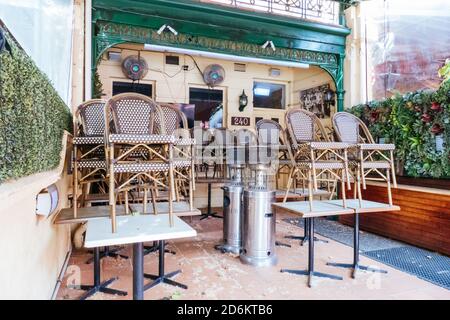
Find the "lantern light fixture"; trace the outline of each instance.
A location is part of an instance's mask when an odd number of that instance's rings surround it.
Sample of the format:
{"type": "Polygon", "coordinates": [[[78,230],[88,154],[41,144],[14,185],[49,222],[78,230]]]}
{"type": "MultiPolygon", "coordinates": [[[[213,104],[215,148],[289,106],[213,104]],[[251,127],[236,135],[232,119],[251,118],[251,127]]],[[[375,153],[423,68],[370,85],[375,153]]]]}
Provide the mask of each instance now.
{"type": "Polygon", "coordinates": [[[248,103],[248,99],[247,94],[246,96],[244,89],[242,93],[239,97],[239,111],[242,112],[247,105],[248,103]]]}
{"type": "Polygon", "coordinates": [[[334,102],[335,93],[332,89],[328,89],[325,93],[324,99],[326,103],[331,104],[334,102]]]}

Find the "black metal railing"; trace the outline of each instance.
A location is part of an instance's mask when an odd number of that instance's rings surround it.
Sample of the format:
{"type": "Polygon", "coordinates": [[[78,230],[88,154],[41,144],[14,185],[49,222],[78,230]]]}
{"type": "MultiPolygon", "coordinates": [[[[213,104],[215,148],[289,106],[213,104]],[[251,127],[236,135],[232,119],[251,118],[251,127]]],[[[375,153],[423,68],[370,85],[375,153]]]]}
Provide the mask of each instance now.
{"type": "Polygon", "coordinates": [[[236,7],[240,9],[260,11],[267,12],[271,14],[276,14],[326,23],[337,24],[339,23],[339,4],[337,1],[327,0],[199,0],[203,2],[211,2],[236,7]]]}

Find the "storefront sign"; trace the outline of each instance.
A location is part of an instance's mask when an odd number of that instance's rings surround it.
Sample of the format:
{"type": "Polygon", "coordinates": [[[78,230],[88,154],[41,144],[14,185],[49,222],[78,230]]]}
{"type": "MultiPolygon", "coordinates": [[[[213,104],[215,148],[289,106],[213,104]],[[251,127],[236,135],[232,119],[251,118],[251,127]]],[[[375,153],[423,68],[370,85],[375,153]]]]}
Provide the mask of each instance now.
{"type": "Polygon", "coordinates": [[[242,117],[234,116],[236,117],[231,117],[231,124],[234,126],[250,126],[250,118],[248,117],[242,117]]]}

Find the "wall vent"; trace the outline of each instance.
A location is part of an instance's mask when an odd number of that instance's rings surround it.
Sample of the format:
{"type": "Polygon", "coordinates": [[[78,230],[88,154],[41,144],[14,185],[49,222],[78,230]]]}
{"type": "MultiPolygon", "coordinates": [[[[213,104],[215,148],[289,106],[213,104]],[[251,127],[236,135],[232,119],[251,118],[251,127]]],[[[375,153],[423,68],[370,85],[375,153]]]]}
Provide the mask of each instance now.
{"type": "Polygon", "coordinates": [[[171,65],[179,65],[179,56],[166,55],[165,58],[165,63],[171,65]]]}
{"type": "Polygon", "coordinates": [[[234,71],[241,72],[245,72],[246,70],[246,64],[240,63],[234,63],[234,71]]]}

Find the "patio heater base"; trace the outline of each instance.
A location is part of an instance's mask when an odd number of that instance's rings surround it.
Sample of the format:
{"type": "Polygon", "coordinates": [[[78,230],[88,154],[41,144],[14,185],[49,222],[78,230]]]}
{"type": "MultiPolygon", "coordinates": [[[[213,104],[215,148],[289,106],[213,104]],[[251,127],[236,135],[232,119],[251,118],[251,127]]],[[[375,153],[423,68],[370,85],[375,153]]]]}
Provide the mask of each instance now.
{"type": "MultiPolygon", "coordinates": [[[[125,255],[120,254],[117,252],[121,250],[124,248],[119,248],[110,250],[109,247],[105,247],[105,249],[101,252],[99,254],[99,259],[102,259],[107,257],[111,257],[116,258],[120,256],[120,257],[124,259],[128,259],[129,257],[125,255]]],[[[91,264],[94,260],[95,257],[90,257],[86,262],[86,264],[91,264]]]]}
{"type": "Polygon", "coordinates": [[[144,277],[154,280],[154,281],[144,286],[143,290],[145,291],[156,286],[161,283],[165,283],[171,285],[185,289],[189,288],[185,285],[170,279],[170,278],[182,272],[179,270],[166,274],[164,272],[164,264],[165,244],[165,240],[160,240],[159,243],[159,275],[145,274],[144,272],[144,277]]]}
{"type": "Polygon", "coordinates": [[[222,253],[230,253],[239,254],[240,252],[240,247],[237,247],[225,244],[218,244],[220,245],[215,245],[215,247],[214,248],[222,253]]]}

